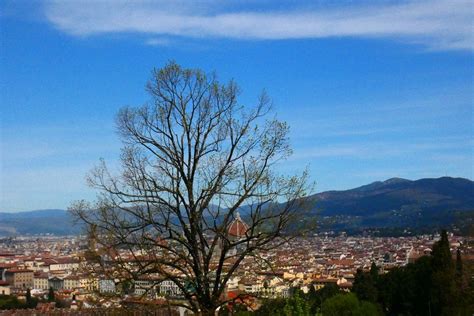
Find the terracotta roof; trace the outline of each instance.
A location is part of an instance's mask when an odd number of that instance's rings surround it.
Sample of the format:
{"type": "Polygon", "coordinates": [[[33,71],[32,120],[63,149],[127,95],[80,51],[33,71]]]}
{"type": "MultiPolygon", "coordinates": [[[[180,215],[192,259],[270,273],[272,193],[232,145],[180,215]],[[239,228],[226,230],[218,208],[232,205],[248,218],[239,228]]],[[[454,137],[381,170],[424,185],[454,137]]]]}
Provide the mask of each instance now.
{"type": "Polygon", "coordinates": [[[353,265],[355,260],[353,259],[349,259],[345,258],[347,259],[340,259],[328,260],[328,264],[332,265],[347,266],[353,265]]]}
{"type": "Polygon", "coordinates": [[[315,282],[320,283],[337,283],[338,279],[336,278],[318,278],[314,280],[315,282]]]}
{"type": "Polygon", "coordinates": [[[0,257],[13,257],[17,254],[13,253],[1,252],[0,255],[0,257]]]}
{"type": "Polygon", "coordinates": [[[18,269],[14,268],[16,269],[10,269],[5,272],[10,273],[24,273],[28,272],[33,273],[33,271],[32,270],[24,269],[18,269]]]}
{"type": "Polygon", "coordinates": [[[37,279],[43,278],[48,279],[49,277],[48,273],[44,272],[37,272],[34,274],[34,278],[37,279]]]}
{"type": "Polygon", "coordinates": [[[0,268],[13,268],[17,266],[16,263],[0,263],[0,268]]]}
{"type": "Polygon", "coordinates": [[[54,264],[68,264],[79,263],[79,260],[72,258],[64,257],[66,258],[54,258],[44,259],[44,265],[46,266],[54,264]]]}
{"type": "Polygon", "coordinates": [[[340,288],[352,288],[353,284],[350,282],[344,282],[346,283],[342,283],[338,285],[340,288]]]}
{"type": "Polygon", "coordinates": [[[229,226],[228,230],[228,234],[233,237],[241,237],[245,236],[246,233],[249,228],[247,224],[241,219],[239,213],[238,214],[237,212],[236,217],[233,221],[229,226]]]}

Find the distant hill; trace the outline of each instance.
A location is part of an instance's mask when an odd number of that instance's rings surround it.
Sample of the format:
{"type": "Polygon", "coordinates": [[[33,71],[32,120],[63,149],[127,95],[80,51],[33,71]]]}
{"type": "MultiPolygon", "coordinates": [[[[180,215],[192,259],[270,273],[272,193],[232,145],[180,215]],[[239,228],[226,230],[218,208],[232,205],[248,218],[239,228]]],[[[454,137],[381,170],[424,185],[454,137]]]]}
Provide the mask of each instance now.
{"type": "Polygon", "coordinates": [[[422,179],[414,181],[398,178],[394,178],[381,182],[380,181],[345,191],[327,191],[309,197],[310,201],[314,201],[313,215],[318,213],[320,217],[331,217],[326,221],[332,223],[332,228],[341,229],[357,229],[369,227],[387,227],[434,228],[446,225],[457,224],[466,225],[472,222],[474,207],[474,181],[462,178],[441,177],[434,179],[422,179]],[[462,217],[463,223],[458,223],[462,217]]]}
{"type": "Polygon", "coordinates": [[[49,209],[45,210],[38,210],[12,213],[0,212],[0,236],[21,235],[25,235],[30,234],[32,235],[41,234],[68,235],[73,234],[78,234],[80,231],[80,227],[73,224],[73,220],[70,214],[66,210],[54,209],[49,209]]]}
{"type": "MultiPolygon", "coordinates": [[[[440,227],[453,227],[465,231],[474,225],[474,181],[462,178],[443,177],[435,179],[422,179],[414,181],[398,178],[393,178],[382,182],[380,181],[345,191],[328,191],[316,194],[307,198],[314,206],[309,214],[304,216],[317,216],[319,225],[318,231],[329,230],[355,232],[360,232],[368,228],[383,229],[390,231],[411,229],[418,232],[431,231],[440,227]]],[[[0,213],[0,235],[29,234],[42,234],[49,233],[57,235],[77,234],[82,229],[77,225],[73,226],[73,222],[69,213],[64,210],[51,209],[14,213],[0,213]]]]}
{"type": "Polygon", "coordinates": [[[328,191],[314,195],[312,198],[316,201],[317,208],[323,211],[323,215],[355,215],[366,216],[385,211],[400,210],[407,207],[414,208],[418,208],[435,212],[450,209],[464,210],[474,208],[474,182],[463,178],[457,178],[443,177],[436,179],[422,179],[414,181],[398,178],[394,178],[381,182],[376,182],[363,186],[357,188],[344,191],[328,191]]]}

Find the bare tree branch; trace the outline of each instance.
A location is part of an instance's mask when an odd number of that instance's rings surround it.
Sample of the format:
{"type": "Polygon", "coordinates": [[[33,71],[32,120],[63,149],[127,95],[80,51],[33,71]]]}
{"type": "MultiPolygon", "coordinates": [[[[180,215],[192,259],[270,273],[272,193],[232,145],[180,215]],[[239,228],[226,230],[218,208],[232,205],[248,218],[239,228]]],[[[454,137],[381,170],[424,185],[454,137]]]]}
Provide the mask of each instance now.
{"type": "Polygon", "coordinates": [[[155,281],[171,280],[182,292],[191,310],[208,315],[228,300],[224,296],[227,283],[245,258],[278,246],[290,237],[288,229],[304,206],[302,198],[307,194],[308,174],[289,176],[277,174],[275,166],[291,154],[287,124],[276,119],[264,120],[271,107],[270,99],[264,92],[255,107],[245,107],[237,102],[239,90],[234,81],[224,84],[218,82],[215,75],[207,75],[197,69],[185,69],[172,62],[163,68],[154,70],[146,88],[151,96],[151,101],[139,108],[124,107],[117,115],[117,127],[124,145],[121,156],[121,173],[113,176],[103,161],[89,173],[88,183],[100,192],[96,203],[76,202],[70,208],[71,212],[93,232],[107,260],[99,266],[115,278],[133,279],[153,275],[155,281]],[[245,230],[236,235],[228,229],[237,220],[244,222],[245,230]],[[238,215],[239,210],[243,215],[243,221],[238,215]]]}

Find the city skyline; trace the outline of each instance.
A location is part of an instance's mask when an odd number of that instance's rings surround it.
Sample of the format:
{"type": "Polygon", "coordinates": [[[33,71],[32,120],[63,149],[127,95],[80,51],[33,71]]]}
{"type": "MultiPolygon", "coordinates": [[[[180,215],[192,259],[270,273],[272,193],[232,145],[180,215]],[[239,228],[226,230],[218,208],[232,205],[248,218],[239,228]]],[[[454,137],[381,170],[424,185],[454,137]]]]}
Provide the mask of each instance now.
{"type": "Polygon", "coordinates": [[[269,2],[219,5],[211,1],[204,1],[195,6],[181,1],[178,7],[165,1],[156,6],[149,3],[79,6],[72,2],[12,2],[2,2],[0,20],[1,184],[0,212],[48,208],[66,208],[72,200],[94,198],[95,192],[86,187],[84,176],[103,157],[113,165],[119,157],[120,141],[114,130],[115,113],[124,105],[140,106],[149,99],[144,88],[153,67],[160,68],[171,59],[185,66],[215,72],[222,81],[234,79],[242,89],[241,100],[243,104],[254,105],[263,88],[272,99],[276,116],[289,123],[294,154],[279,170],[283,171],[301,170],[308,164],[318,192],[333,189],[346,189],[393,177],[413,179],[446,176],[474,178],[473,71],[472,4],[468,1],[412,1],[375,3],[367,1],[356,7],[349,3],[334,5],[324,1],[313,4],[290,5],[284,2],[273,4],[269,2]],[[296,22],[293,29],[284,26],[296,22]]]}

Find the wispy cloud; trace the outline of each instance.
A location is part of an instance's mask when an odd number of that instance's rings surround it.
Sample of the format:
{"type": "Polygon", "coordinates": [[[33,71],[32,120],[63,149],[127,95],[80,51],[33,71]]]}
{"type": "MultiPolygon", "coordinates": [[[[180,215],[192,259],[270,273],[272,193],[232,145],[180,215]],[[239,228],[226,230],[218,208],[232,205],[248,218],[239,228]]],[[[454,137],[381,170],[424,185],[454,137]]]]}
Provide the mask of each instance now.
{"type": "Polygon", "coordinates": [[[132,1],[99,1],[86,4],[82,1],[55,1],[47,3],[45,7],[45,16],[58,29],[74,36],[86,36],[113,33],[141,33],[146,35],[224,38],[262,40],[340,37],[388,38],[424,45],[430,49],[443,50],[474,50],[473,22],[474,13],[472,0],[442,0],[428,1],[412,0],[397,3],[389,2],[374,2],[370,4],[323,7],[309,4],[288,5],[286,10],[269,6],[272,2],[265,1],[260,7],[230,6],[222,2],[208,1],[160,1],[152,2],[132,1]]]}
{"type": "Polygon", "coordinates": [[[468,160],[472,156],[472,152],[465,152],[467,148],[471,148],[474,144],[473,140],[465,138],[454,138],[448,137],[443,139],[439,139],[435,142],[431,139],[421,139],[413,140],[409,143],[397,141],[373,142],[368,141],[353,143],[333,144],[324,146],[316,144],[313,146],[300,147],[296,148],[294,154],[290,157],[289,161],[307,161],[313,159],[332,157],[352,157],[360,159],[368,159],[398,157],[402,156],[406,157],[410,156],[414,157],[425,155],[431,159],[436,159],[430,157],[438,157],[437,161],[446,160],[459,159],[468,160]],[[458,154],[455,158],[453,155],[453,150],[458,154]],[[449,155],[444,152],[448,151],[449,155]],[[462,154],[458,153],[462,150],[462,154]]]}
{"type": "Polygon", "coordinates": [[[145,41],[146,46],[147,45],[152,46],[168,46],[172,43],[170,39],[166,38],[151,38],[145,41]]]}
{"type": "MultiPolygon", "coordinates": [[[[375,2],[371,5],[364,2],[362,6],[346,5],[328,8],[315,8],[308,4],[303,7],[289,4],[286,11],[261,5],[258,10],[241,6],[236,8],[213,1],[159,1],[155,2],[137,1],[130,2],[120,1],[101,1],[84,3],[83,1],[51,1],[45,7],[45,14],[48,20],[61,30],[72,35],[85,36],[112,33],[128,32],[152,35],[183,36],[203,38],[207,37],[249,39],[288,39],[338,37],[362,37],[391,38],[421,44],[431,49],[452,50],[470,50],[474,49],[473,21],[473,3],[469,0],[411,1],[394,4],[390,2],[375,2]]],[[[151,39],[146,42],[161,44],[162,40],[151,39]]]]}

